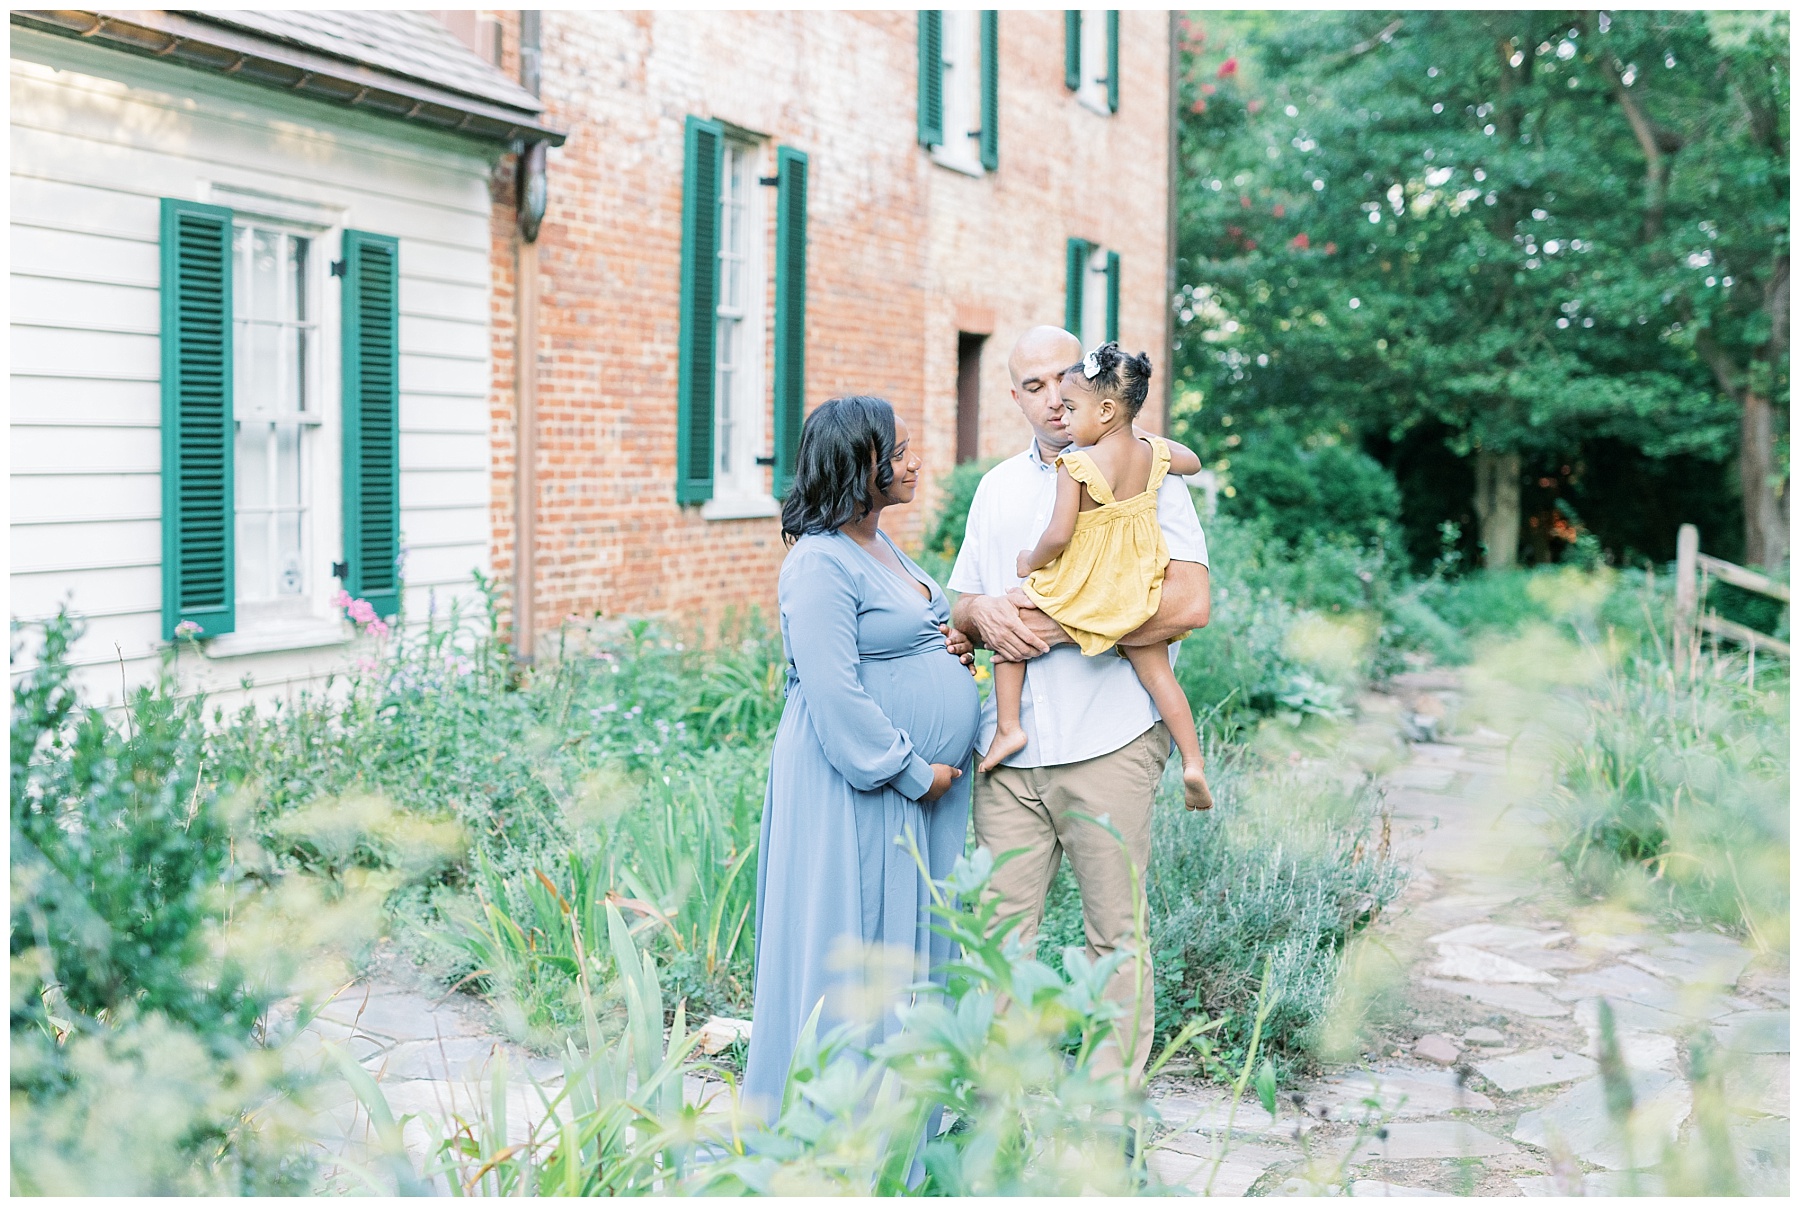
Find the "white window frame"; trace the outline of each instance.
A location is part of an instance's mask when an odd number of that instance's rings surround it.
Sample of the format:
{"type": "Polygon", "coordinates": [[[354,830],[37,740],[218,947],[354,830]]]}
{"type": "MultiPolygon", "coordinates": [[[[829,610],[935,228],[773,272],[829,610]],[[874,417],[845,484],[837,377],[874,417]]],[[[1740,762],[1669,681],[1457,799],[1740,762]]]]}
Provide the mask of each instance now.
{"type": "Polygon", "coordinates": [[[1108,104],[1107,63],[1107,30],[1109,10],[1080,10],[1080,86],[1076,93],[1077,100],[1085,107],[1103,116],[1113,116],[1108,104]]]}
{"type": "Polygon", "coordinates": [[[1106,342],[1106,317],[1108,284],[1106,272],[1108,249],[1093,245],[1089,250],[1083,282],[1082,303],[1082,342],[1087,350],[1091,350],[1106,342]]]}
{"type": "Polygon", "coordinates": [[[773,497],[770,470],[758,461],[766,454],[771,397],[766,354],[770,317],[769,241],[771,213],[760,179],[770,174],[768,141],[728,129],[721,181],[719,223],[720,290],[713,318],[715,353],[713,497],[701,506],[703,519],[736,519],[779,515],[779,502],[773,497]],[[741,197],[743,247],[728,248],[728,228],[724,206],[741,197]],[[729,306],[726,296],[727,261],[735,258],[741,268],[743,287],[739,306],[729,306]],[[728,360],[722,341],[724,320],[735,323],[734,359],[728,360]],[[724,376],[728,366],[733,373],[732,390],[726,391],[724,376]]]}
{"type": "MultiPolygon", "coordinates": [[[[344,221],[342,208],[215,184],[205,200],[233,209],[233,242],[241,226],[279,231],[311,240],[307,282],[315,302],[313,327],[317,347],[314,355],[316,419],[312,423],[309,475],[310,533],[307,561],[308,591],[290,601],[238,601],[236,630],[208,642],[208,655],[217,658],[343,643],[352,635],[352,627],[329,603],[339,584],[332,574],[333,563],[342,558],[342,490],[341,281],[328,268],[341,255],[344,221]]],[[[248,351],[239,347],[234,313],[233,436],[236,440],[239,397],[236,358],[248,351]]]]}
{"type": "Polygon", "coordinates": [[[931,149],[931,158],[940,165],[972,176],[984,175],[979,137],[981,121],[981,23],[979,10],[943,10],[941,20],[942,44],[941,92],[942,100],[942,141],[931,149]]]}

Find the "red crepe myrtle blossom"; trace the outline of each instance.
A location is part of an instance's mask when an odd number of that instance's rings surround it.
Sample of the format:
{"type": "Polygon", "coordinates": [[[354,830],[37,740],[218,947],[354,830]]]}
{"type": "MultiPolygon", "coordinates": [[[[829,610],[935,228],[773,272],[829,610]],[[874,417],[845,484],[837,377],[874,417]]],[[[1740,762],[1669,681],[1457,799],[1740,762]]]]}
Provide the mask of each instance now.
{"type": "Polygon", "coordinates": [[[1310,247],[1310,240],[1307,233],[1301,232],[1294,237],[1290,242],[1290,246],[1299,250],[1308,250],[1310,247]]]}
{"type": "Polygon", "coordinates": [[[1222,79],[1236,74],[1238,68],[1238,64],[1234,55],[1223,62],[1218,71],[1218,77],[1222,79]]]}
{"type": "Polygon", "coordinates": [[[1325,246],[1324,250],[1327,255],[1335,254],[1337,247],[1336,242],[1328,241],[1325,246]]]}
{"type": "Polygon", "coordinates": [[[1285,208],[1284,204],[1278,203],[1273,206],[1273,215],[1278,218],[1285,216],[1285,208]]]}
{"type": "Polygon", "coordinates": [[[1216,86],[1210,83],[1201,83],[1199,91],[1205,95],[1213,95],[1216,91],[1216,86]]]}
{"type": "Polygon", "coordinates": [[[1203,98],[1197,98],[1191,107],[1191,111],[1197,114],[1205,112],[1207,105],[1207,101],[1203,98]]]}

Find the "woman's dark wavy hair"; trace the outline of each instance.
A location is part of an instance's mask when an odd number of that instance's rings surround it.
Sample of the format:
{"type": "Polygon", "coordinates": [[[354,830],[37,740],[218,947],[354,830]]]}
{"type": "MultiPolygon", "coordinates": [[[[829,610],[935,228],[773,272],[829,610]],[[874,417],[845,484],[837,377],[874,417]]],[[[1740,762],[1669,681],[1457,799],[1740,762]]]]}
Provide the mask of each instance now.
{"type": "Polygon", "coordinates": [[[869,489],[871,467],[875,470],[875,486],[885,495],[892,484],[895,443],[894,410],[887,400],[872,396],[847,396],[828,400],[808,416],[803,426],[794,477],[782,507],[782,536],[790,546],[803,535],[831,532],[868,514],[875,505],[869,489]]]}

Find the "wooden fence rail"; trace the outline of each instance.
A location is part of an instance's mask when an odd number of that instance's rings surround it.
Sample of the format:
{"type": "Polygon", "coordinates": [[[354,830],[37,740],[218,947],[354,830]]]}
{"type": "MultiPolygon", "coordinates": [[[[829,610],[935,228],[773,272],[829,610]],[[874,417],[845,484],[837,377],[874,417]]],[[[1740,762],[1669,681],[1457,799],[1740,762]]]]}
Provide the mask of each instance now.
{"type": "Polygon", "coordinates": [[[1706,592],[1706,579],[1710,578],[1791,604],[1790,587],[1751,570],[1699,552],[1699,532],[1693,524],[1683,524],[1678,531],[1675,594],[1676,630],[1679,637],[1695,628],[1748,646],[1752,653],[1765,650],[1791,659],[1791,649],[1788,643],[1722,617],[1711,611],[1699,611],[1706,592]]]}

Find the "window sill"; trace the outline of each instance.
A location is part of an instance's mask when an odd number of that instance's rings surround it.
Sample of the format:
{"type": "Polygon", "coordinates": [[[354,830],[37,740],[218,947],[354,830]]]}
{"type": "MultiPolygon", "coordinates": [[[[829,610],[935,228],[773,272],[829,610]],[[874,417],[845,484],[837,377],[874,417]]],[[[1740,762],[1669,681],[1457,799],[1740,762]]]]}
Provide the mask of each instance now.
{"type": "Polygon", "coordinates": [[[930,148],[931,160],[938,165],[963,174],[978,178],[984,176],[987,172],[978,159],[966,159],[954,156],[944,151],[942,146],[930,148]]]}
{"type": "Polygon", "coordinates": [[[203,642],[201,647],[207,658],[218,659],[348,644],[354,636],[341,621],[312,619],[279,626],[262,627],[224,635],[203,642]]]}
{"type": "Polygon", "coordinates": [[[704,502],[701,508],[702,519],[713,521],[774,517],[780,515],[781,503],[770,495],[716,498],[704,502]]]}

